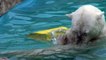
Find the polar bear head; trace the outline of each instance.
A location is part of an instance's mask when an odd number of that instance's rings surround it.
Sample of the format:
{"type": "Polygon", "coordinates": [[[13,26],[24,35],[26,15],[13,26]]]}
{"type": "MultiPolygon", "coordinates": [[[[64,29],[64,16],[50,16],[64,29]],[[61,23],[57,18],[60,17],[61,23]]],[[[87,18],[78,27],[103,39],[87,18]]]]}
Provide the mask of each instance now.
{"type": "Polygon", "coordinates": [[[78,32],[79,36],[80,35],[84,33],[87,35],[86,38],[91,39],[100,35],[102,31],[102,30],[104,27],[105,21],[104,12],[101,11],[101,10],[94,6],[90,5],[84,5],[82,6],[76,10],[76,11],[69,14],[67,14],[65,15],[72,19],[72,30],[78,32]]]}

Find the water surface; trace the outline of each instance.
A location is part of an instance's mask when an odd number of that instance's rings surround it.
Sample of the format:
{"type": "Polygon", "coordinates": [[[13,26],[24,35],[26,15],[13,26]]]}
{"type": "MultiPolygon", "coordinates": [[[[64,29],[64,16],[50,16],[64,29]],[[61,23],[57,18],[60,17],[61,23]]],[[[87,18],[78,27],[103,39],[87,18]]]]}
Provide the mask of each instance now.
{"type": "MultiPolygon", "coordinates": [[[[12,9],[7,13],[4,15],[0,17],[0,28],[1,26],[0,31],[0,52],[5,52],[24,50],[30,50],[40,48],[46,48],[51,46],[51,43],[38,41],[39,40],[28,39],[30,38],[26,37],[27,34],[41,30],[52,28],[56,27],[61,26],[71,27],[71,21],[67,16],[66,18],[65,14],[70,13],[74,11],[79,7],[82,5],[87,4],[91,4],[99,8],[105,12],[106,10],[106,1],[104,0],[24,0],[19,4],[18,4],[12,9]]],[[[102,47],[99,51],[98,49],[96,55],[101,56],[104,58],[106,54],[106,50],[104,47],[102,50],[102,47]]],[[[80,57],[82,56],[75,56],[77,57],[72,59],[75,60],[88,60],[85,58],[80,57]]],[[[101,59],[104,60],[106,59],[101,59]]]]}

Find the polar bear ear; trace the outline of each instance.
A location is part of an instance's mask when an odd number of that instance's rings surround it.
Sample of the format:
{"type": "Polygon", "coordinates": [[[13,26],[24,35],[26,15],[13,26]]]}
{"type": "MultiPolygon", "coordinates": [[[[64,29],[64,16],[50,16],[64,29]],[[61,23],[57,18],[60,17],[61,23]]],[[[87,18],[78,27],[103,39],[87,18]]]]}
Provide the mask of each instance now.
{"type": "Polygon", "coordinates": [[[97,18],[98,20],[101,19],[104,14],[104,12],[100,12],[102,13],[97,14],[97,18]]]}
{"type": "Polygon", "coordinates": [[[72,14],[66,14],[66,16],[70,17],[71,18],[72,18],[72,14]]]}

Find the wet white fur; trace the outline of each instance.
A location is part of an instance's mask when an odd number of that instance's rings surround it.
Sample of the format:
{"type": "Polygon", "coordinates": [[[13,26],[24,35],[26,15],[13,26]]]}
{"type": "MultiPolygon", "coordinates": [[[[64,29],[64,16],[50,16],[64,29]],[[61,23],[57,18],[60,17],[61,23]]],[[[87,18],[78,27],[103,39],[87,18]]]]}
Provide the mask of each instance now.
{"type": "Polygon", "coordinates": [[[66,34],[69,41],[70,39],[72,41],[73,36],[75,38],[76,38],[77,41],[76,35],[75,37],[75,35],[78,34],[81,35],[79,34],[85,33],[88,35],[83,38],[85,38],[84,41],[85,43],[89,42],[89,40],[96,37],[100,37],[101,35],[104,36],[103,34],[105,30],[106,31],[105,27],[104,29],[105,23],[105,21],[104,12],[97,8],[97,7],[90,5],[84,5],[80,7],[76,10],[76,11],[69,14],[67,14],[65,15],[72,19],[72,26],[71,30],[68,30],[66,34]],[[71,33],[73,32],[78,32],[75,34],[71,33]]]}
{"type": "Polygon", "coordinates": [[[99,9],[91,5],[85,5],[83,6],[82,6],[74,12],[70,13],[72,14],[67,14],[68,17],[72,19],[72,25],[73,29],[78,30],[79,30],[80,27],[84,27],[83,28],[82,30],[88,32],[91,30],[92,30],[92,29],[96,24],[97,26],[96,22],[99,22],[97,23],[101,25],[101,28],[99,29],[98,27],[99,31],[101,29],[102,29],[103,26],[105,22],[104,12],[103,12],[99,9]]]}

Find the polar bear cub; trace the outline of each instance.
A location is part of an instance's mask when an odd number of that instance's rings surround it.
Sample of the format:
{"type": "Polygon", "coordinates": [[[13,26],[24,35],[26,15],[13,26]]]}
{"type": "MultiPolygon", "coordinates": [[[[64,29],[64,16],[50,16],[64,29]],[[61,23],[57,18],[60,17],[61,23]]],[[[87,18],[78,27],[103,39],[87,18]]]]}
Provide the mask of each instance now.
{"type": "Polygon", "coordinates": [[[67,45],[67,43],[82,44],[86,44],[91,41],[100,36],[102,33],[105,23],[105,21],[104,12],[103,12],[99,9],[96,7],[92,5],[84,5],[82,6],[76,10],[76,11],[69,14],[66,14],[67,17],[68,15],[69,19],[70,17],[72,21],[72,25],[71,29],[68,30],[64,36],[58,39],[59,41],[59,43],[66,43],[67,45]]]}
{"type": "Polygon", "coordinates": [[[68,17],[72,19],[72,29],[77,30],[82,29],[80,30],[86,33],[90,32],[90,30],[93,31],[92,29],[96,29],[95,31],[97,34],[96,30],[98,31],[102,29],[103,29],[105,22],[104,12],[103,12],[97,8],[91,5],[86,5],[82,6],[77,10],[76,11],[71,13],[72,14],[66,14],[68,17]],[[94,27],[95,27],[96,28],[94,28],[94,27]]]}

